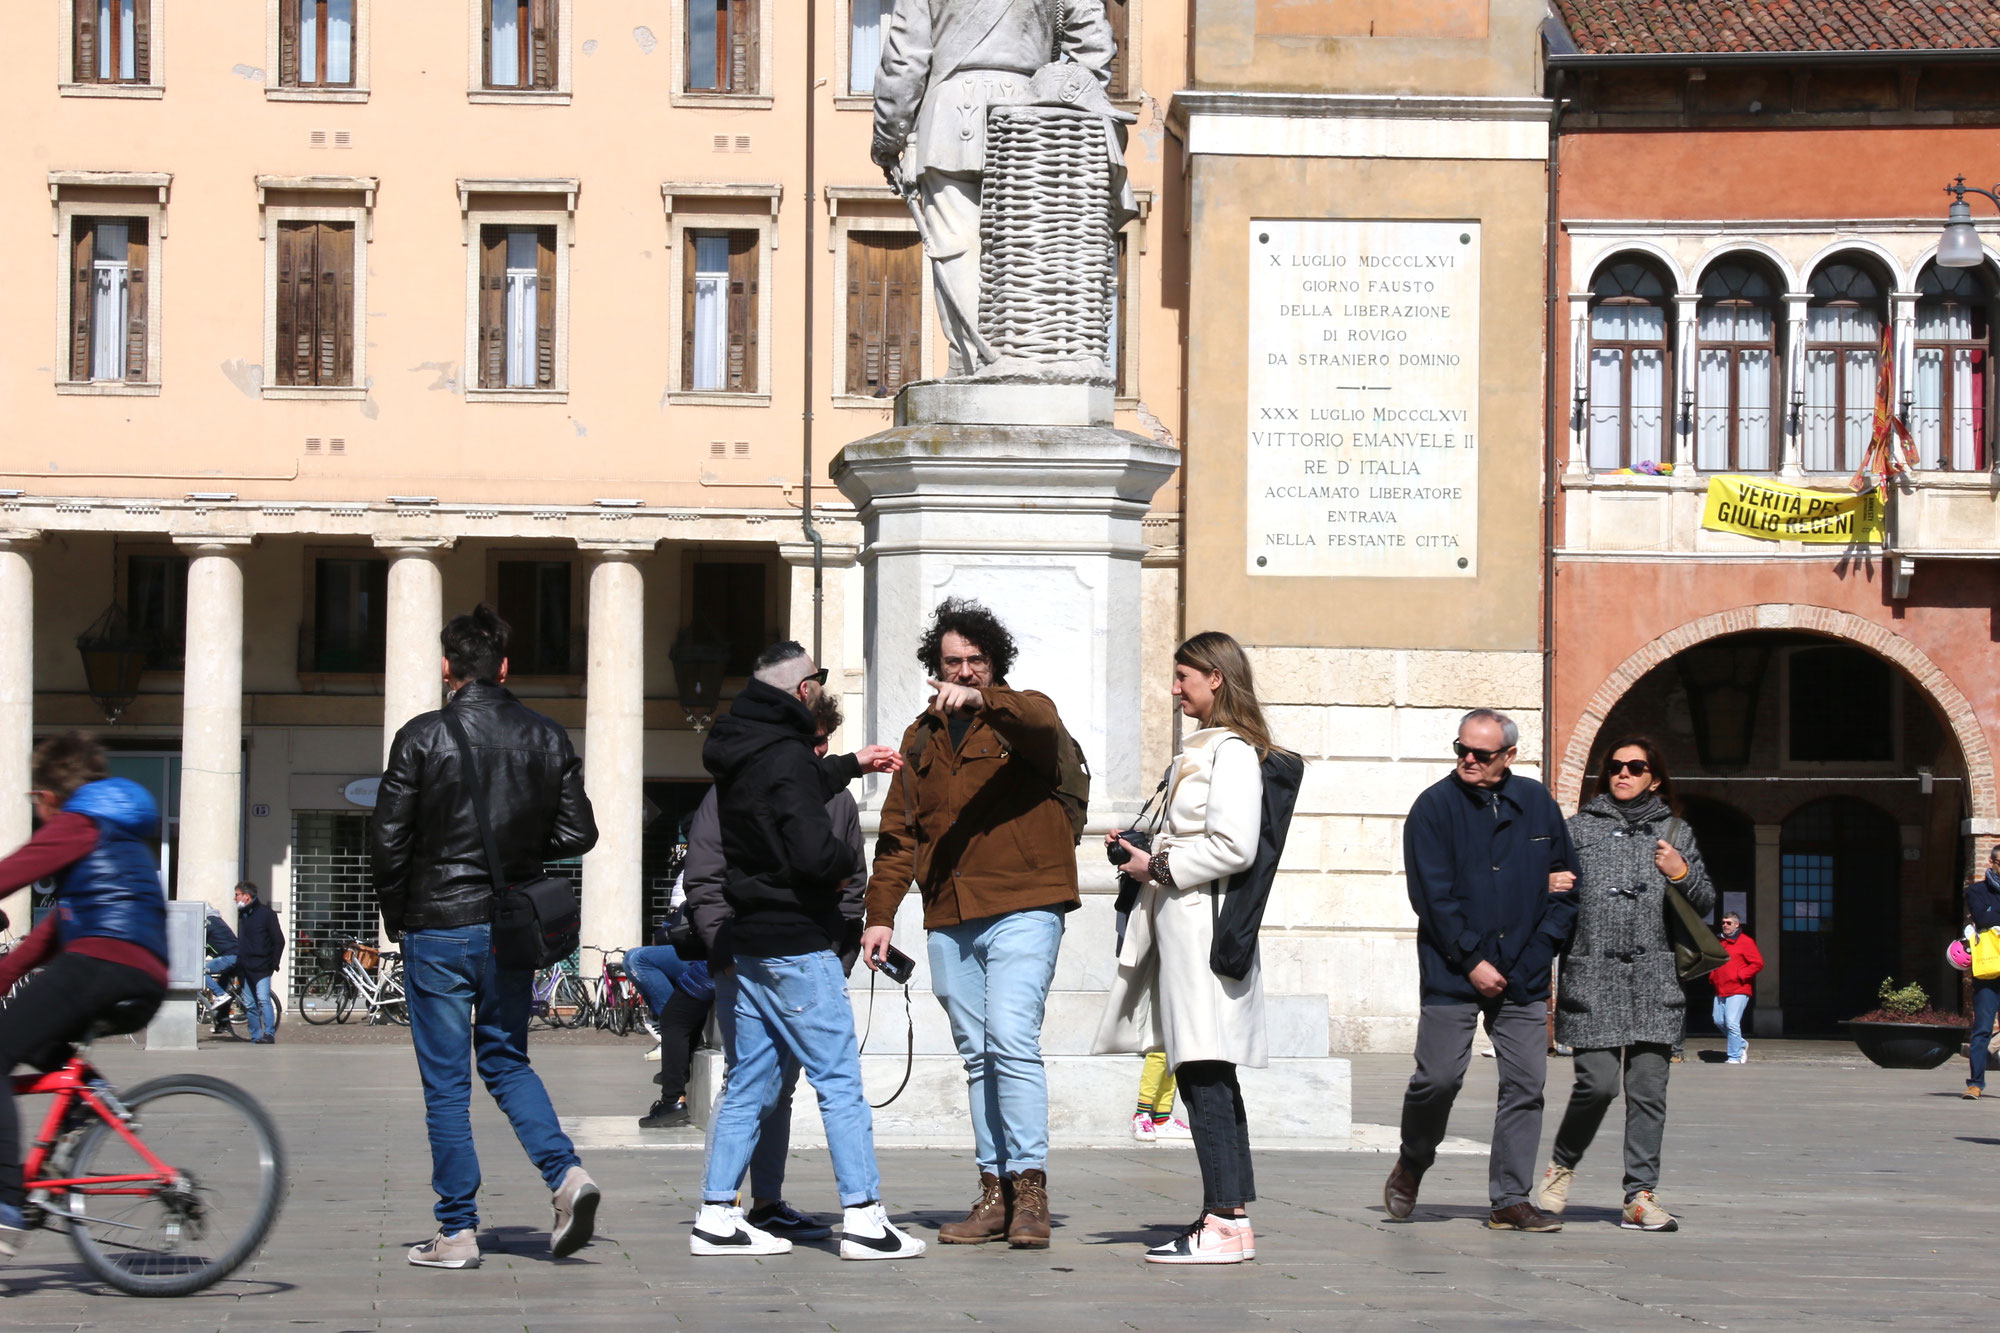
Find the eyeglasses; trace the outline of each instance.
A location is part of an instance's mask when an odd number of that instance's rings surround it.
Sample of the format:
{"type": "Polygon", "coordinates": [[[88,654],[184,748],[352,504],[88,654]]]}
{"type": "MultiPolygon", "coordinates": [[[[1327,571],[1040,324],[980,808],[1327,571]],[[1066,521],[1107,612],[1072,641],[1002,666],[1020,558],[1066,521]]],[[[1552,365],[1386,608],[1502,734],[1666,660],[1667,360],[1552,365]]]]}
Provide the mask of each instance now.
{"type": "Polygon", "coordinates": [[[1649,762],[1643,759],[1621,761],[1613,759],[1606,762],[1606,773],[1611,776],[1616,776],[1622,773],[1628,773],[1633,776],[1644,776],[1650,772],[1649,762]]]}
{"type": "Polygon", "coordinates": [[[822,667],[803,679],[812,681],[822,686],[826,684],[829,676],[830,668],[822,667]]]}
{"type": "Polygon", "coordinates": [[[963,667],[969,667],[975,670],[983,669],[988,666],[990,659],[984,655],[973,655],[964,657],[942,657],[941,666],[948,671],[955,671],[963,667]]]}
{"type": "Polygon", "coordinates": [[[1506,754],[1512,747],[1503,747],[1496,749],[1482,749],[1465,745],[1461,742],[1454,741],[1452,747],[1454,753],[1460,760],[1469,756],[1482,765],[1492,763],[1496,757],[1506,754]]]}

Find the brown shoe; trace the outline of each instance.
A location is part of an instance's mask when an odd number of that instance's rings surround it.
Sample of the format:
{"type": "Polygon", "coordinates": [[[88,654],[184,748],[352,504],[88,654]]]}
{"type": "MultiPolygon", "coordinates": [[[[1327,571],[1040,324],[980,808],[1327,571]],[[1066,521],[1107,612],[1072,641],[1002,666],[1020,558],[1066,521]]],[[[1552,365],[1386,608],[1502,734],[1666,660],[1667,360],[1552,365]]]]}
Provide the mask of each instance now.
{"type": "Polygon", "coordinates": [[[1410,1217],[1417,1198],[1421,1177],[1409,1169],[1399,1157],[1384,1186],[1383,1197],[1386,1211],[1392,1220],[1403,1221],[1410,1217]]]}
{"type": "Polygon", "coordinates": [[[1526,1201],[1505,1208],[1491,1210],[1487,1225],[1490,1229],[1535,1232],[1553,1232],[1562,1230],[1563,1223],[1559,1217],[1542,1211],[1526,1201]]]}
{"type": "Polygon", "coordinates": [[[939,1241],[946,1244],[976,1244],[1001,1239],[1007,1235],[1012,1209],[1012,1182],[1002,1182],[995,1174],[980,1172],[980,1193],[967,1217],[961,1221],[946,1223],[940,1227],[939,1241]]]}
{"type": "Polygon", "coordinates": [[[1968,1084],[1961,1095],[1961,1099],[1970,1100],[1980,1099],[1983,1094],[1982,1089],[1977,1085],[1968,1084]]]}
{"type": "Polygon", "coordinates": [[[1006,1237],[1011,1248],[1048,1248],[1051,1234],[1045,1172],[1041,1170],[1026,1170],[1017,1174],[1013,1182],[1013,1212],[1007,1228],[1006,1237]]]}

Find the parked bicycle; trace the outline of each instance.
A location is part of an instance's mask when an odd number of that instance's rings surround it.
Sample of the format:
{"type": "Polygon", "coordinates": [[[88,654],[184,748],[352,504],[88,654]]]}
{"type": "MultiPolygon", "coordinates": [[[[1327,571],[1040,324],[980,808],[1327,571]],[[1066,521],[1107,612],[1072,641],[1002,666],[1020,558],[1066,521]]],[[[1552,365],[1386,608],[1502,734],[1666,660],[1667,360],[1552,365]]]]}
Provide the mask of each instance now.
{"type": "MultiPolygon", "coordinates": [[[[254,1002],[254,997],[247,991],[240,973],[232,971],[215,979],[223,986],[223,996],[217,997],[204,982],[196,997],[198,1026],[212,1030],[218,1035],[226,1028],[230,1036],[248,1040],[247,1004],[254,1002]]],[[[275,987],[270,992],[273,1015],[273,1032],[281,1025],[284,1009],[281,996],[275,987]]],[[[205,956],[212,958],[216,956],[211,948],[205,956]]]]}
{"type": "Polygon", "coordinates": [[[597,950],[604,958],[603,969],[590,993],[592,1002],[592,1020],[598,1029],[608,1029],[621,1037],[644,1025],[650,1016],[641,993],[623,965],[623,950],[597,950]]]}
{"type": "MultiPolygon", "coordinates": [[[[286,1156],[274,1122],[256,1099],[230,1083],[197,1074],[167,1075],[120,1094],[87,1062],[89,1037],[64,1066],[50,1073],[14,1076],[14,1096],[50,1095],[54,1101],[24,1165],[24,1228],[64,1230],[84,1267],[96,1278],[130,1295],[177,1296],[198,1292],[232,1273],[252,1255],[275,1223],[286,1188],[286,1156]]],[[[137,1031],[141,1006],[127,1001],[91,1030],[90,1038],[137,1031]]]]}
{"type": "Polygon", "coordinates": [[[344,946],[320,945],[316,953],[319,969],[308,981],[299,996],[299,1012],[310,1024],[345,1023],[352,1012],[362,1008],[369,1023],[408,1023],[409,1015],[400,952],[381,950],[359,939],[351,939],[344,946]]]}
{"type": "Polygon", "coordinates": [[[531,1016],[550,1028],[577,1028],[592,1020],[593,1004],[584,984],[566,959],[537,972],[531,995],[531,1016]]]}

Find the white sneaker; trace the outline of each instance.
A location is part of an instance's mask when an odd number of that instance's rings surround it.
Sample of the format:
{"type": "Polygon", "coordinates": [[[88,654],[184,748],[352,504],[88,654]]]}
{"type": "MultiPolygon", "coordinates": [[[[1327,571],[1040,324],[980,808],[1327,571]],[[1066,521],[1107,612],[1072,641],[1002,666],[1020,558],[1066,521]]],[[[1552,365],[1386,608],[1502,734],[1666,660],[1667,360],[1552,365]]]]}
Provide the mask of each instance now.
{"type": "Polygon", "coordinates": [[[647,1061],[658,1062],[661,1057],[661,1044],[657,1042],[646,1052],[642,1058],[647,1061]]]}
{"type": "Polygon", "coordinates": [[[901,1231],[889,1219],[885,1209],[879,1202],[845,1209],[840,1257],[847,1260],[870,1260],[912,1258],[922,1255],[927,1248],[925,1242],[901,1231]]]}
{"type": "Polygon", "coordinates": [[[411,1265],[450,1269],[476,1268],[480,1266],[480,1255],[475,1232],[468,1228],[455,1233],[445,1233],[441,1229],[432,1240],[412,1248],[408,1254],[408,1261],[411,1265]]]}
{"type": "Polygon", "coordinates": [[[1191,1129],[1185,1121],[1177,1117],[1172,1117],[1166,1121],[1157,1123],[1154,1128],[1157,1139],[1161,1141],[1178,1141],[1191,1142],[1192,1138],[1191,1129]]]}
{"type": "Polygon", "coordinates": [[[769,1234],[745,1222],[742,1209],[731,1205],[704,1203],[699,1211],[690,1239],[690,1254],[699,1257],[750,1255],[755,1256],[787,1254],[794,1248],[789,1240],[769,1234]]]}
{"type": "Polygon", "coordinates": [[[1747,1063],[1747,1057],[1743,1056],[1738,1056],[1734,1057],[1730,1057],[1725,1060],[1725,1064],[1740,1065],[1747,1063]]]}
{"type": "Polygon", "coordinates": [[[1143,1112],[1137,1112],[1132,1116],[1131,1135],[1134,1140],[1143,1143],[1153,1143],[1157,1138],[1155,1122],[1150,1114],[1143,1112]]]}
{"type": "Polygon", "coordinates": [[[1224,1218],[1205,1213],[1196,1222],[1166,1243],[1150,1248],[1143,1257],[1150,1263],[1207,1265],[1240,1263],[1254,1256],[1254,1243],[1247,1218],[1224,1218]]]}

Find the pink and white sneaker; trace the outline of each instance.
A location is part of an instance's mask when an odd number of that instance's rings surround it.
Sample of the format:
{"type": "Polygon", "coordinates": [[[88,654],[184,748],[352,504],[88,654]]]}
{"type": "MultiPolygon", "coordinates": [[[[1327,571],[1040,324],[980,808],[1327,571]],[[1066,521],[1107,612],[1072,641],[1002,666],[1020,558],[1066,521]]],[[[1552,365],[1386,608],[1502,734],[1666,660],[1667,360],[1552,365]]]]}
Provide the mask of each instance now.
{"type": "Polygon", "coordinates": [[[1211,1265],[1240,1263],[1254,1256],[1254,1238],[1247,1218],[1228,1218],[1205,1212],[1198,1220],[1168,1242],[1148,1250],[1144,1257],[1147,1262],[1167,1264],[1192,1264],[1211,1265]]]}
{"type": "Polygon", "coordinates": [[[1144,1112],[1137,1112],[1132,1116],[1131,1133],[1133,1140],[1143,1143],[1152,1143],[1156,1141],[1156,1125],[1151,1115],[1144,1112]]]}
{"type": "Polygon", "coordinates": [[[1171,1117],[1164,1121],[1156,1121],[1154,1125],[1154,1136],[1159,1141],[1169,1141],[1192,1142],[1191,1129],[1185,1121],[1177,1117],[1171,1117]]]}

